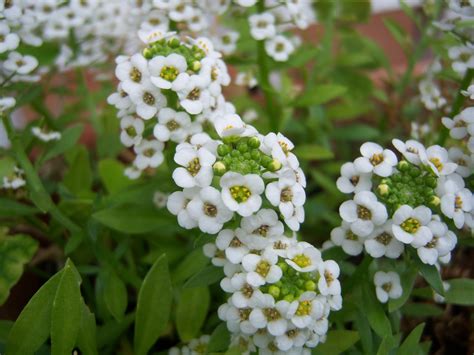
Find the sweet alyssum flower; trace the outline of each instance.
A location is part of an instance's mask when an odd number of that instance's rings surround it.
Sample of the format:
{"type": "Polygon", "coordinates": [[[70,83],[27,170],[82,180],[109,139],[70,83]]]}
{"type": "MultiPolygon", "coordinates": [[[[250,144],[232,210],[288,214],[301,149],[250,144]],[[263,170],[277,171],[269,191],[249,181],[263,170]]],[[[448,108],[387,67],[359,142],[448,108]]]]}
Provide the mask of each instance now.
{"type": "Polygon", "coordinates": [[[400,278],[398,274],[392,271],[387,272],[377,271],[374,276],[374,283],[376,287],[376,293],[377,297],[380,302],[385,303],[390,299],[396,299],[402,296],[403,290],[400,283],[400,278]]]}

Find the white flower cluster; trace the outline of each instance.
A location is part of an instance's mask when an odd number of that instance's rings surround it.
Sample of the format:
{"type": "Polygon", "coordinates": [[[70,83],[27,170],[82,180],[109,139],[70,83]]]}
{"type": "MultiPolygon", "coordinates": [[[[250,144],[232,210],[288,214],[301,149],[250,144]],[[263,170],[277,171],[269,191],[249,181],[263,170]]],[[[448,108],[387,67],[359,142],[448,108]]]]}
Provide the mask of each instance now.
{"type": "Polygon", "coordinates": [[[175,347],[171,348],[168,352],[169,355],[198,355],[207,354],[208,345],[210,340],[210,335],[202,335],[201,337],[194,339],[190,340],[187,344],[180,347],[175,347]]]}
{"type": "Polygon", "coordinates": [[[427,71],[426,74],[419,84],[419,89],[421,96],[420,98],[426,109],[431,111],[442,108],[446,105],[447,101],[442,95],[441,91],[435,79],[435,75],[439,73],[442,69],[441,64],[439,60],[435,60],[430,66],[427,71]]]}
{"type": "Polygon", "coordinates": [[[455,150],[448,151],[442,147],[437,145],[426,148],[418,141],[412,140],[405,142],[394,139],[393,144],[403,157],[400,163],[394,152],[372,142],[364,143],[361,147],[361,156],[352,163],[345,163],[341,168],[341,177],[336,181],[340,191],[354,194],[353,199],[345,202],[340,206],[340,213],[343,223],[332,231],[330,240],[350,255],[358,255],[364,250],[374,258],[384,257],[395,259],[401,255],[406,247],[414,248],[422,262],[433,265],[439,262],[449,262],[451,250],[455,247],[457,240],[456,236],[443,221],[444,218],[452,219],[457,228],[469,227],[473,229],[473,193],[467,189],[463,178],[472,173],[472,165],[467,166],[469,156],[455,156],[455,150]]]}
{"type": "Polygon", "coordinates": [[[130,57],[124,56],[117,58],[116,76],[120,81],[117,92],[109,96],[108,101],[119,110],[118,115],[121,121],[121,142],[128,147],[133,147],[136,157],[132,168],[127,170],[129,178],[137,178],[144,169],[157,167],[164,161],[163,152],[166,142],[183,143],[192,135],[202,131],[202,122],[213,121],[218,113],[234,110],[233,106],[225,102],[221,92],[221,86],[229,84],[230,80],[227,69],[218,52],[214,51],[212,43],[206,37],[193,40],[189,38],[179,39],[171,33],[165,33],[160,30],[139,34],[147,46],[143,51],[130,57]]]}
{"type": "MultiPolygon", "coordinates": [[[[294,52],[295,48],[299,41],[297,37],[288,38],[284,33],[294,28],[305,29],[311,24],[315,22],[315,15],[313,10],[311,1],[292,1],[284,2],[272,0],[270,1],[265,1],[265,11],[258,13],[249,16],[250,33],[253,38],[258,41],[265,41],[265,49],[268,55],[276,61],[287,61],[290,55],[294,52]]],[[[253,6],[257,1],[249,1],[245,2],[241,1],[238,3],[244,6],[253,6]]]]}
{"type": "Polygon", "coordinates": [[[450,135],[453,139],[460,140],[462,144],[466,146],[469,153],[469,155],[464,153],[460,148],[453,148],[455,153],[451,153],[456,159],[465,161],[464,165],[466,169],[464,169],[462,176],[465,177],[472,173],[472,169],[474,165],[474,107],[467,107],[454,117],[453,118],[443,117],[442,120],[443,125],[449,130],[450,135]]]}
{"type": "Polygon", "coordinates": [[[3,177],[3,183],[1,187],[5,189],[9,189],[16,190],[26,185],[26,182],[24,178],[24,171],[21,169],[15,166],[12,171],[11,174],[3,177]]]}

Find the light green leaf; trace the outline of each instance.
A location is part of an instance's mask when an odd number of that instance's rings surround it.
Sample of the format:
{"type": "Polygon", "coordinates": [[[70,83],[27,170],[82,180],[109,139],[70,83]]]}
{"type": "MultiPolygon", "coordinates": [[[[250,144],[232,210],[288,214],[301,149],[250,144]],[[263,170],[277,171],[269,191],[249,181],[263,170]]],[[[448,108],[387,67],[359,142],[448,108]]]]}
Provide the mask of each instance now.
{"type": "Polygon", "coordinates": [[[46,161],[57,156],[62,154],[76,146],[76,144],[80,137],[82,133],[84,127],[81,125],[77,125],[68,128],[62,132],[61,139],[54,143],[51,148],[47,151],[42,160],[46,161]]]}
{"type": "Polygon", "coordinates": [[[43,343],[47,340],[50,334],[51,324],[51,314],[53,303],[62,274],[62,270],[48,280],[35,294],[24,308],[13,326],[8,338],[6,349],[6,355],[19,355],[32,354],[40,348],[43,343]]]}
{"type": "Polygon", "coordinates": [[[23,272],[23,268],[24,264],[28,263],[36,252],[39,243],[28,236],[21,235],[11,236],[5,236],[0,229],[0,304],[4,303],[8,297],[11,288],[20,278],[23,272]]]}
{"type": "Polygon", "coordinates": [[[52,355],[56,355],[70,354],[75,346],[80,328],[83,309],[82,306],[83,303],[80,290],[80,280],[79,275],[72,262],[68,260],[63,270],[53,303],[51,318],[51,351],[52,355]]]}
{"type": "Polygon", "coordinates": [[[329,149],[317,145],[311,144],[307,144],[305,145],[300,145],[294,150],[294,154],[300,159],[305,160],[323,160],[330,159],[334,157],[334,152],[329,149]]]}
{"type": "Polygon", "coordinates": [[[469,306],[474,305],[474,279],[464,279],[454,279],[449,281],[450,287],[446,293],[446,299],[447,303],[469,306]]]}
{"type": "Polygon", "coordinates": [[[176,325],[179,337],[184,342],[189,341],[197,336],[206,318],[210,302],[210,294],[207,287],[197,287],[193,288],[183,289],[181,293],[176,312],[176,325]]]}
{"type": "Polygon", "coordinates": [[[13,173],[16,163],[14,159],[10,157],[2,157],[0,160],[0,181],[3,181],[3,177],[8,176],[13,173]]]}
{"type": "Polygon", "coordinates": [[[151,347],[167,327],[170,315],[172,298],[172,290],[170,277],[168,267],[168,263],[166,255],[162,255],[156,261],[149,271],[142,283],[138,296],[135,326],[134,344],[135,348],[135,353],[138,355],[146,354],[151,347]]]}
{"type": "Polygon", "coordinates": [[[347,87],[335,84],[323,84],[313,87],[309,87],[303,94],[296,98],[296,100],[291,104],[298,107],[311,106],[320,105],[339,97],[346,93],[347,87]]]}
{"type": "Polygon", "coordinates": [[[222,268],[217,267],[210,265],[201,270],[187,280],[183,286],[185,288],[189,288],[203,286],[207,286],[218,282],[224,278],[224,274],[222,268]]]}
{"type": "Polygon", "coordinates": [[[392,335],[392,331],[390,322],[386,315],[382,306],[375,297],[372,290],[367,287],[364,287],[362,292],[363,296],[363,302],[361,305],[372,329],[382,338],[388,335],[392,335]]]}
{"type": "Polygon", "coordinates": [[[443,310],[435,304],[425,303],[415,303],[409,302],[404,305],[401,309],[402,314],[414,318],[419,318],[434,317],[439,316],[443,314],[443,310]]]}
{"type": "Polygon", "coordinates": [[[411,294],[417,274],[417,269],[412,267],[405,271],[401,276],[401,284],[403,291],[402,296],[396,299],[390,299],[388,304],[389,312],[393,312],[403,306],[409,298],[411,294]]]}
{"type": "Polygon", "coordinates": [[[190,252],[182,262],[177,266],[172,275],[173,284],[177,284],[186,280],[200,271],[209,263],[209,259],[202,253],[202,248],[196,248],[190,252]]]}
{"type": "Polygon", "coordinates": [[[0,198],[0,217],[25,216],[32,215],[39,212],[35,207],[21,203],[5,198],[0,198]]]}
{"type": "Polygon", "coordinates": [[[121,163],[116,160],[112,159],[104,159],[99,162],[98,167],[100,177],[108,192],[111,194],[122,190],[129,185],[133,182],[123,174],[125,169],[121,163]]]}
{"type": "Polygon", "coordinates": [[[230,334],[227,328],[226,323],[220,323],[214,330],[211,335],[208,345],[207,351],[208,353],[217,352],[222,352],[228,349],[230,342],[230,334]]]}
{"type": "Polygon", "coordinates": [[[327,338],[325,342],[318,345],[313,354],[327,354],[336,355],[340,354],[349,349],[356,343],[359,341],[359,335],[357,331],[343,330],[335,330],[327,332],[327,338]]]}
{"type": "Polygon", "coordinates": [[[82,316],[81,323],[78,335],[77,342],[78,346],[83,354],[94,355],[98,354],[97,348],[96,333],[97,333],[95,316],[83,302],[82,309],[82,316]]]}
{"type": "Polygon", "coordinates": [[[445,294],[443,285],[441,277],[439,272],[435,266],[424,264],[415,253],[413,253],[416,265],[424,278],[435,291],[441,295],[445,294]]]}
{"type": "Polygon", "coordinates": [[[92,173],[89,158],[89,154],[86,148],[82,145],[77,147],[75,152],[74,157],[64,178],[63,182],[66,187],[73,193],[80,196],[90,194],[90,190],[92,183],[92,173]]]}
{"type": "Polygon", "coordinates": [[[401,345],[397,350],[396,355],[415,354],[417,353],[419,346],[418,344],[424,329],[426,323],[422,323],[417,326],[407,337],[401,345]]]}
{"type": "Polygon", "coordinates": [[[124,283],[116,274],[113,270],[109,270],[105,275],[104,284],[104,300],[108,310],[116,320],[120,322],[123,318],[125,313],[128,302],[128,296],[126,287],[124,283]]]}

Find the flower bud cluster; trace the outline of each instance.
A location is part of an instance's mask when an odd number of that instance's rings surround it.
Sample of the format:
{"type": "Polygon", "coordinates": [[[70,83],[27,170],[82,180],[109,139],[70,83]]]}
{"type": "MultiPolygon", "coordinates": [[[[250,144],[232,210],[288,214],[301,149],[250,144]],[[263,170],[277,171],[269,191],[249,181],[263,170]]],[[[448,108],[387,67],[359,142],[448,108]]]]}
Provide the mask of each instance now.
{"type": "Polygon", "coordinates": [[[414,248],[422,262],[432,265],[442,262],[449,262],[451,250],[455,247],[457,240],[456,236],[448,227],[444,220],[452,219],[457,228],[473,228],[473,193],[467,189],[463,178],[471,174],[473,169],[466,171],[460,162],[452,158],[451,152],[437,145],[426,148],[419,142],[412,140],[405,142],[395,139],[392,143],[402,156],[400,162],[393,151],[385,149],[374,143],[364,143],[361,147],[361,156],[352,163],[346,163],[341,168],[341,176],[337,181],[337,186],[343,193],[354,193],[353,200],[345,201],[340,207],[340,213],[343,223],[332,231],[331,239],[334,244],[341,246],[347,254],[358,255],[364,250],[374,258],[386,257],[393,259],[399,258],[406,248],[414,248]]]}

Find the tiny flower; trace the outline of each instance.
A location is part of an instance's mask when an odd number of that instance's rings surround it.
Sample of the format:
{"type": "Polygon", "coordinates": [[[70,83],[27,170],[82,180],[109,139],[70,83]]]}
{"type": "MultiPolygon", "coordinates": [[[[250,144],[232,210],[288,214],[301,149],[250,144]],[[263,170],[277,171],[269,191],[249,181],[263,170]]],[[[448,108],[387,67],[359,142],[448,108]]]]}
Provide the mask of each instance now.
{"type": "Polygon", "coordinates": [[[0,97],[0,113],[2,113],[12,108],[16,105],[16,100],[12,97],[0,97]]]}
{"type": "Polygon", "coordinates": [[[378,202],[377,197],[371,191],[362,191],[355,194],[354,199],[349,201],[346,201],[340,206],[339,211],[343,220],[351,224],[351,229],[353,233],[362,237],[367,236],[372,233],[375,227],[381,225],[386,221],[388,217],[386,207],[382,203],[378,202]]]}
{"type": "Polygon", "coordinates": [[[299,329],[293,325],[289,325],[287,331],[283,334],[277,337],[275,341],[277,346],[279,350],[287,352],[288,351],[297,352],[297,349],[301,349],[303,345],[305,345],[307,338],[306,329],[299,329]]]}
{"type": "Polygon", "coordinates": [[[250,335],[254,334],[257,330],[257,328],[253,326],[249,319],[252,308],[248,307],[238,308],[230,303],[221,305],[218,310],[219,319],[226,321],[229,331],[236,333],[242,332],[244,334],[250,335]]]}
{"type": "Polygon", "coordinates": [[[379,145],[371,142],[367,142],[362,145],[360,149],[362,157],[357,158],[354,162],[356,169],[362,173],[368,173],[372,172],[377,175],[384,177],[390,176],[393,172],[393,168],[397,163],[398,161],[394,153],[390,150],[384,149],[379,145]]]}
{"type": "Polygon", "coordinates": [[[208,89],[209,84],[208,79],[200,75],[192,75],[190,76],[186,73],[182,73],[174,82],[174,89],[178,95],[182,107],[190,114],[195,115],[200,113],[211,105],[211,95],[208,89]]]}
{"type": "Polygon", "coordinates": [[[285,37],[281,35],[278,35],[265,41],[265,49],[268,55],[276,61],[281,62],[287,61],[289,57],[295,50],[294,46],[290,40],[285,37]]]}
{"type": "Polygon", "coordinates": [[[38,65],[38,61],[35,57],[28,55],[24,55],[24,56],[17,52],[10,52],[7,59],[3,63],[4,69],[8,70],[17,74],[24,75],[31,73],[38,65]]]}
{"type": "MultiPolygon", "coordinates": [[[[167,102],[166,97],[162,95],[160,90],[150,83],[148,81],[142,85],[131,83],[129,83],[127,91],[129,94],[131,99],[136,106],[136,111],[139,116],[146,120],[150,119],[157,114],[158,110],[163,107],[166,106],[167,102]]],[[[127,87],[124,83],[124,89],[127,87]]]]}
{"type": "Polygon", "coordinates": [[[308,243],[304,242],[300,242],[295,245],[289,248],[287,252],[287,256],[286,263],[296,270],[300,272],[308,272],[315,271],[320,265],[322,261],[321,257],[321,253],[315,247],[308,243]]]}
{"type": "Polygon", "coordinates": [[[259,210],[262,203],[261,195],[265,188],[263,180],[258,175],[254,174],[241,175],[241,174],[233,172],[227,172],[221,177],[220,184],[222,191],[222,198],[225,204],[231,211],[235,211],[243,217],[247,217],[259,210]]]}
{"type": "Polygon", "coordinates": [[[15,33],[10,33],[10,28],[7,23],[6,21],[2,21],[1,23],[0,21],[0,53],[4,53],[9,51],[14,50],[19,46],[20,40],[19,36],[15,33]]]}
{"type": "Polygon", "coordinates": [[[268,244],[270,239],[276,238],[280,236],[284,233],[284,225],[279,221],[277,213],[271,209],[260,209],[257,213],[247,217],[242,218],[241,225],[242,230],[245,231],[244,242],[252,249],[264,249],[268,244]]]}
{"type": "Polygon", "coordinates": [[[174,157],[175,162],[181,166],[176,168],[173,173],[173,179],[178,186],[188,188],[196,186],[205,187],[211,184],[213,176],[213,172],[212,165],[214,164],[216,157],[205,148],[201,148],[197,150],[190,148],[182,148],[184,149],[177,150],[174,157]]]}
{"type": "Polygon", "coordinates": [[[467,90],[463,90],[462,93],[464,96],[468,97],[472,100],[474,100],[474,83],[467,88],[467,90]]]}
{"type": "Polygon", "coordinates": [[[10,175],[4,176],[3,177],[3,183],[2,187],[5,189],[11,189],[15,190],[21,187],[26,185],[26,182],[24,178],[24,171],[21,169],[15,166],[12,173],[10,175]]]}
{"type": "Polygon", "coordinates": [[[285,316],[288,313],[289,303],[285,301],[281,301],[275,302],[275,300],[270,294],[263,294],[256,300],[256,304],[249,317],[250,322],[255,328],[260,329],[266,328],[270,334],[277,337],[283,335],[286,331],[288,327],[288,322],[285,316]]]}
{"type": "Polygon", "coordinates": [[[438,220],[434,220],[430,221],[428,226],[432,232],[432,239],[423,246],[417,249],[417,253],[421,261],[426,264],[433,265],[437,262],[438,258],[449,254],[456,244],[457,239],[454,233],[450,232],[448,236],[448,228],[446,224],[438,220]],[[451,237],[454,236],[454,239],[451,237]]]}
{"type": "Polygon", "coordinates": [[[403,292],[400,282],[400,278],[398,274],[391,271],[386,273],[381,271],[377,271],[374,276],[374,283],[376,287],[376,294],[379,301],[383,303],[387,302],[389,298],[394,299],[400,298],[403,292]]]}
{"type": "Polygon", "coordinates": [[[413,208],[407,205],[403,205],[396,210],[393,216],[392,222],[393,220],[392,230],[396,239],[405,244],[410,244],[416,248],[426,244],[432,237],[432,232],[428,226],[432,215],[431,210],[425,206],[420,206],[413,208]]]}
{"type": "Polygon", "coordinates": [[[278,258],[277,254],[272,251],[267,249],[263,253],[262,255],[250,254],[245,255],[242,260],[242,265],[247,274],[246,279],[248,284],[255,287],[261,286],[267,283],[276,283],[282,276],[282,271],[279,266],[276,265],[278,258]]]}
{"type": "Polygon", "coordinates": [[[339,190],[344,193],[356,193],[361,191],[370,190],[372,186],[371,175],[366,173],[362,173],[358,171],[354,163],[348,162],[341,166],[341,175],[336,182],[336,184],[339,190]]]}
{"type": "MultiPolygon", "coordinates": [[[[146,59],[140,54],[135,54],[128,60],[122,62],[118,64],[116,68],[115,73],[117,77],[123,84],[132,83],[139,84],[143,84],[149,76],[148,63],[146,59]]],[[[128,91],[127,87],[134,88],[124,84],[124,89],[128,94],[132,93],[128,91]]]]}
{"type": "Polygon", "coordinates": [[[154,205],[158,208],[162,208],[166,206],[167,206],[167,202],[168,198],[169,195],[165,193],[160,191],[156,191],[153,196],[153,201],[154,205]]]}
{"type": "Polygon", "coordinates": [[[274,37],[276,33],[276,29],[274,24],[275,20],[274,16],[268,12],[263,13],[251,15],[249,18],[250,32],[253,38],[257,40],[261,40],[274,37]]]}
{"type": "Polygon", "coordinates": [[[225,268],[229,263],[226,258],[224,253],[216,247],[215,243],[208,243],[203,246],[203,254],[209,258],[210,258],[213,265],[219,267],[223,267],[225,268]]]}
{"type": "Polygon", "coordinates": [[[243,240],[239,238],[238,230],[235,231],[227,229],[220,231],[216,239],[216,247],[225,252],[227,258],[231,263],[236,264],[241,263],[243,257],[248,254],[249,248],[245,245],[243,240]]]}
{"type": "Polygon", "coordinates": [[[343,221],[341,226],[334,228],[331,232],[331,240],[336,246],[341,246],[345,253],[352,256],[359,255],[362,251],[365,238],[359,236],[352,232],[350,223],[343,221]]]}
{"type": "Polygon", "coordinates": [[[228,31],[228,32],[221,34],[216,40],[216,48],[225,55],[227,55],[231,54],[236,50],[237,42],[240,36],[241,35],[237,32],[233,31],[228,31]]]}
{"type": "Polygon", "coordinates": [[[449,159],[448,153],[446,149],[438,145],[434,145],[429,147],[426,151],[427,159],[428,164],[436,175],[448,175],[454,172],[457,168],[457,164],[453,163],[449,159]]]}
{"type": "Polygon", "coordinates": [[[255,299],[261,291],[251,285],[247,281],[247,273],[237,273],[231,277],[231,285],[235,290],[231,297],[231,301],[234,306],[238,308],[246,308],[255,303],[255,299]]]}
{"type": "Polygon", "coordinates": [[[409,140],[404,143],[400,140],[396,139],[392,139],[392,143],[397,150],[403,155],[405,159],[411,163],[416,165],[420,165],[422,161],[426,161],[426,149],[422,144],[415,140],[409,140]]]}
{"type": "Polygon", "coordinates": [[[341,293],[341,288],[339,280],[337,280],[340,272],[338,264],[332,260],[327,260],[319,264],[318,269],[320,276],[318,283],[318,289],[322,295],[337,295],[341,293]]]}
{"type": "Polygon", "coordinates": [[[468,134],[468,125],[474,124],[474,107],[468,107],[462,111],[452,119],[445,117],[442,118],[442,122],[444,126],[450,130],[450,137],[457,139],[461,139],[465,138],[468,134]]]}
{"type": "Polygon", "coordinates": [[[277,134],[273,133],[269,133],[264,137],[263,144],[259,147],[263,152],[267,154],[271,154],[273,158],[278,160],[281,163],[290,167],[295,170],[299,168],[299,163],[297,157],[291,152],[294,148],[294,144],[290,140],[280,133],[277,134]]]}
{"type": "Polygon", "coordinates": [[[245,130],[245,124],[237,114],[227,114],[220,119],[215,122],[215,128],[218,134],[222,138],[233,136],[238,136],[242,134],[245,130]]]}
{"type": "Polygon", "coordinates": [[[473,194],[470,190],[466,188],[462,188],[456,189],[453,188],[448,190],[441,198],[441,212],[449,218],[453,219],[454,223],[457,228],[461,228],[465,225],[466,217],[472,210],[474,205],[474,199],[473,194]]]}
{"type": "Polygon", "coordinates": [[[236,85],[247,87],[251,89],[255,88],[258,84],[258,82],[254,75],[251,71],[246,71],[248,72],[239,72],[236,77],[235,82],[236,85]]]}
{"type": "Polygon", "coordinates": [[[457,164],[456,173],[465,178],[471,175],[474,170],[474,158],[466,154],[460,149],[455,147],[451,147],[448,151],[449,159],[457,164]]]}
{"type": "Polygon", "coordinates": [[[186,60],[183,56],[173,53],[165,57],[163,56],[156,56],[150,60],[148,64],[149,70],[151,76],[150,78],[151,82],[159,88],[164,89],[171,89],[175,80],[177,79],[180,74],[186,72],[187,66],[186,60]]]}
{"type": "Polygon", "coordinates": [[[384,256],[394,259],[398,258],[402,253],[404,249],[404,245],[394,237],[392,229],[392,222],[393,221],[389,220],[381,226],[376,227],[372,233],[368,236],[364,243],[365,248],[368,254],[375,258],[378,258],[384,256]]]}
{"type": "Polygon", "coordinates": [[[290,308],[288,316],[294,326],[301,329],[309,327],[313,321],[322,317],[324,313],[324,304],[322,303],[320,298],[316,297],[316,293],[311,291],[306,291],[297,300],[292,302],[290,308]]]}
{"type": "Polygon", "coordinates": [[[138,168],[134,165],[127,167],[124,171],[124,175],[128,177],[130,180],[134,180],[139,178],[141,176],[142,170],[138,168]]]}
{"type": "Polygon", "coordinates": [[[225,205],[222,200],[220,192],[216,189],[210,186],[201,189],[198,195],[191,200],[188,205],[188,210],[191,217],[198,222],[199,227],[204,233],[214,234],[219,232],[222,228],[223,224],[229,221],[232,217],[233,213],[225,205]]]}
{"type": "Polygon", "coordinates": [[[120,139],[123,145],[127,147],[131,147],[131,146],[139,144],[141,142],[144,129],[144,124],[143,120],[129,116],[125,116],[120,120],[121,132],[120,139]]]}
{"type": "Polygon", "coordinates": [[[44,142],[54,141],[55,140],[59,140],[61,137],[61,133],[59,132],[50,131],[43,129],[39,127],[32,127],[32,131],[33,135],[37,137],[39,139],[44,142]]]}

